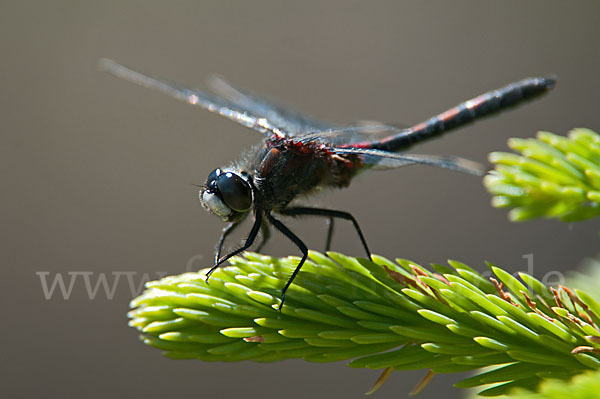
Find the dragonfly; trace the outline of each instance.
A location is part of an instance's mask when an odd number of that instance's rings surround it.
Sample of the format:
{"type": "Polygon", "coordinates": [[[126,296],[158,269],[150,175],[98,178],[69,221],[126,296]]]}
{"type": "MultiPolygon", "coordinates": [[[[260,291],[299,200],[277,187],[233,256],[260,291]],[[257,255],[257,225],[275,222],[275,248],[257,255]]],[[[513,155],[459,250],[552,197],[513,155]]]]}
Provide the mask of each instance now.
{"type": "Polygon", "coordinates": [[[307,245],[280,220],[280,216],[287,217],[313,216],[326,218],[329,224],[326,242],[326,252],[330,247],[336,218],[349,221],[353,226],[369,259],[371,252],[356,218],[346,211],[297,205],[296,199],[328,188],[343,188],[348,186],[355,176],[367,170],[391,169],[416,164],[423,164],[478,175],[483,173],[480,164],[458,157],[401,153],[419,142],[436,137],[481,118],[515,106],[544,94],[555,86],[555,77],[537,77],[527,78],[475,97],[411,127],[405,128],[396,125],[376,123],[338,125],[318,120],[233,86],[220,77],[214,77],[210,80],[212,92],[189,88],[179,83],[147,75],[108,59],[101,59],[99,68],[118,77],[148,88],[157,90],[177,99],[219,115],[264,135],[263,141],[244,156],[242,160],[213,170],[199,190],[199,200],[206,209],[222,219],[226,224],[216,244],[214,264],[206,274],[206,282],[215,270],[231,258],[251,248],[261,235],[262,239],[257,248],[258,252],[268,240],[272,226],[293,242],[303,255],[282,289],[278,311],[283,307],[286,292],[306,261],[309,253],[307,245]],[[243,245],[221,257],[226,238],[248,217],[255,219],[243,245]]]}

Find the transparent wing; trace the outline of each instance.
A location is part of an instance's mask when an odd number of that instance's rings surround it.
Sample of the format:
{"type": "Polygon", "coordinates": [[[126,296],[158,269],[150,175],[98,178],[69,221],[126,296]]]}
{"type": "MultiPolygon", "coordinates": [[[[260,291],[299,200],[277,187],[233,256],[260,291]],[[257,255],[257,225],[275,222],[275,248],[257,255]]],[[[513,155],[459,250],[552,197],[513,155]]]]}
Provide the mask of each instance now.
{"type": "Polygon", "coordinates": [[[302,142],[319,139],[332,145],[351,144],[359,142],[377,140],[390,134],[404,130],[408,128],[371,121],[361,121],[352,125],[342,126],[316,119],[256,95],[246,90],[234,87],[221,77],[213,75],[209,80],[209,85],[216,93],[232,102],[256,115],[262,116],[289,133],[289,136],[303,136],[298,139],[302,142]]]}
{"type": "Polygon", "coordinates": [[[399,154],[378,150],[351,148],[342,148],[336,147],[331,150],[337,154],[353,154],[361,156],[365,164],[371,165],[376,169],[388,169],[400,167],[412,164],[421,164],[454,170],[479,176],[483,175],[484,171],[483,166],[475,162],[458,157],[414,154],[399,154]]]}
{"type": "Polygon", "coordinates": [[[242,125],[265,134],[270,133],[281,137],[288,136],[297,136],[298,140],[304,142],[318,139],[332,146],[351,146],[358,143],[374,141],[406,129],[402,127],[374,122],[362,122],[354,125],[342,126],[314,119],[308,116],[255,95],[247,91],[234,87],[220,77],[213,76],[208,82],[217,95],[195,89],[187,88],[179,83],[153,77],[124,66],[110,59],[101,59],[98,67],[118,77],[148,88],[160,91],[179,100],[190,104],[199,106],[208,111],[218,114],[242,125]]]}
{"type": "Polygon", "coordinates": [[[379,140],[387,136],[408,130],[404,127],[374,122],[368,122],[368,123],[331,128],[326,130],[314,131],[308,132],[297,140],[303,142],[315,140],[319,140],[332,146],[337,147],[351,147],[361,143],[368,143],[379,140]]]}
{"type": "Polygon", "coordinates": [[[98,64],[100,69],[104,70],[118,77],[151,89],[160,91],[177,99],[193,105],[197,105],[210,112],[216,113],[237,123],[265,134],[271,133],[282,137],[286,135],[285,129],[267,118],[263,115],[254,113],[250,108],[245,107],[240,104],[200,90],[186,88],[177,83],[155,78],[126,67],[108,59],[101,59],[98,64]]]}
{"type": "Polygon", "coordinates": [[[248,91],[234,87],[222,78],[218,76],[212,76],[209,80],[209,84],[213,91],[231,102],[240,108],[246,110],[252,114],[265,118],[283,130],[290,136],[297,136],[305,134],[308,132],[315,132],[331,130],[339,127],[334,124],[317,120],[294,110],[255,95],[248,91]]]}

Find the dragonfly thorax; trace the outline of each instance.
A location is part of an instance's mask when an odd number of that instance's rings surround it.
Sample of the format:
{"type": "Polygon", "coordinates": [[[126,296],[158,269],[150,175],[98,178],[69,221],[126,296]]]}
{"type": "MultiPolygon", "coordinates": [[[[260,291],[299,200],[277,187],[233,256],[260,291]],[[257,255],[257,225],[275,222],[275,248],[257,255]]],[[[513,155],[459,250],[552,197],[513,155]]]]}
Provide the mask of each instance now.
{"type": "Polygon", "coordinates": [[[232,172],[226,172],[218,168],[210,172],[205,185],[199,193],[199,198],[205,208],[225,221],[235,221],[249,211],[252,205],[252,189],[247,175],[243,172],[239,175],[232,172]]]}

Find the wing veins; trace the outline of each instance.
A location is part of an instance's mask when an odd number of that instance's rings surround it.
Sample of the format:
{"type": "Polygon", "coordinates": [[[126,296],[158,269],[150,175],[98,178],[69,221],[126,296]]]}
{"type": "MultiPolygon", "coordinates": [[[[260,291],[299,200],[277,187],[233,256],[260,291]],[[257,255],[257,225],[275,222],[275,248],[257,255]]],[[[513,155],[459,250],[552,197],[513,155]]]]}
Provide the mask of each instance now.
{"type": "Polygon", "coordinates": [[[217,114],[268,136],[270,132],[280,137],[286,136],[286,134],[280,127],[273,124],[266,118],[252,114],[246,109],[232,102],[218,96],[199,90],[186,88],[178,83],[157,78],[150,76],[124,66],[108,59],[101,59],[99,62],[99,68],[112,74],[115,76],[150,89],[154,89],[186,103],[199,106],[208,111],[217,114]]]}
{"type": "Polygon", "coordinates": [[[442,156],[418,154],[399,154],[380,150],[356,148],[347,148],[333,147],[332,151],[337,154],[351,154],[363,156],[365,163],[373,165],[375,168],[386,169],[399,167],[414,164],[421,164],[443,168],[480,176],[484,173],[482,165],[472,161],[462,158],[453,156],[442,156]]]}

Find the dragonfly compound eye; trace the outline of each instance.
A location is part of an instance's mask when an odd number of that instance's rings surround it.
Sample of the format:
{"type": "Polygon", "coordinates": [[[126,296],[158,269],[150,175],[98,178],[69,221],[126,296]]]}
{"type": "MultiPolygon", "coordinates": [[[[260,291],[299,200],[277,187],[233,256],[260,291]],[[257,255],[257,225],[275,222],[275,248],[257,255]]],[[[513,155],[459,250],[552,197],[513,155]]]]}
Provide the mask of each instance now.
{"type": "Polygon", "coordinates": [[[222,170],[218,168],[214,170],[208,175],[208,177],[206,183],[206,188],[207,186],[208,190],[214,193],[217,192],[217,180],[218,176],[222,174],[222,170]]]}
{"type": "Polygon", "coordinates": [[[244,212],[251,208],[252,200],[252,194],[251,189],[248,183],[236,174],[229,172],[221,174],[217,177],[216,184],[220,195],[226,205],[233,210],[239,212],[244,212]]]}

